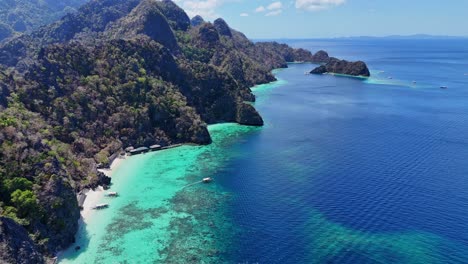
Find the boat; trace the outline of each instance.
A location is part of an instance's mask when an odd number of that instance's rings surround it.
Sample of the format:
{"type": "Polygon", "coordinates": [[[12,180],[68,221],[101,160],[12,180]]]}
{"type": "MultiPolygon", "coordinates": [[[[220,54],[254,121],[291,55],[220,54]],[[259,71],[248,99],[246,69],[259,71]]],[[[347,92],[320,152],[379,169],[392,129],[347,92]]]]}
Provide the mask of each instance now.
{"type": "Polygon", "coordinates": [[[414,84],[416,84],[416,81],[411,82],[414,84]]]}
{"type": "Polygon", "coordinates": [[[117,197],[118,195],[118,193],[116,192],[108,192],[106,195],[106,196],[111,197],[117,197]]]}
{"type": "Polygon", "coordinates": [[[101,204],[97,204],[97,205],[93,207],[93,209],[97,210],[101,209],[104,209],[109,207],[109,204],[105,203],[101,204]]]}
{"type": "Polygon", "coordinates": [[[202,181],[204,182],[202,183],[208,183],[212,182],[213,179],[209,177],[208,177],[206,179],[205,177],[202,181]]]}
{"type": "Polygon", "coordinates": [[[389,76],[388,79],[392,79],[394,78],[389,76]]]}
{"type": "Polygon", "coordinates": [[[440,86],[441,89],[448,89],[448,87],[446,86],[440,86]]]}

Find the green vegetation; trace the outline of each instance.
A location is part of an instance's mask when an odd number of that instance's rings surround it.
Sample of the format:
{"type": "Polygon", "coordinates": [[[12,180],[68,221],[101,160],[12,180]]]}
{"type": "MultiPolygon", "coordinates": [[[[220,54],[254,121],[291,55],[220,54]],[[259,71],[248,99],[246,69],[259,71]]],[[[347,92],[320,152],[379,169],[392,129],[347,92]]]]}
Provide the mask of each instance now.
{"type": "Polygon", "coordinates": [[[5,0],[0,0],[0,41],[5,38],[10,36],[15,32],[21,32],[30,31],[39,27],[57,20],[67,13],[73,12],[88,0],[67,0],[55,1],[51,0],[37,1],[5,0]]]}
{"type": "Polygon", "coordinates": [[[25,228],[41,252],[50,255],[73,242],[79,216],[79,210],[75,194],[83,189],[109,183],[110,179],[97,171],[97,165],[108,165],[110,156],[129,146],[168,145],[178,143],[189,143],[207,144],[212,142],[206,124],[224,122],[236,122],[249,125],[262,125],[263,121],[252,105],[243,102],[255,100],[249,87],[275,80],[270,69],[286,66],[286,60],[307,60],[311,53],[297,51],[285,45],[273,44],[253,44],[244,35],[229,28],[224,21],[218,20],[214,25],[209,23],[192,26],[185,12],[170,1],[130,0],[100,0],[90,2],[77,12],[28,36],[23,35],[0,45],[0,62],[13,68],[0,67],[0,214],[13,219],[25,228]]]}

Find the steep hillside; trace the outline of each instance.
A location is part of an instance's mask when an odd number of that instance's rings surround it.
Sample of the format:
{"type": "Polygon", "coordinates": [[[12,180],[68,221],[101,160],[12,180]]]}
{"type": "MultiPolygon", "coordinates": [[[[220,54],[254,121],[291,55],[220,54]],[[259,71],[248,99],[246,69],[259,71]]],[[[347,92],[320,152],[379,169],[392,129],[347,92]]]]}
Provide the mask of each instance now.
{"type": "MultiPolygon", "coordinates": [[[[33,243],[30,252],[41,252],[42,256],[49,257],[73,242],[79,216],[79,210],[75,194],[83,189],[109,184],[110,179],[97,171],[98,164],[107,165],[111,155],[129,146],[168,145],[178,143],[210,144],[211,140],[206,124],[229,122],[259,126],[264,124],[262,118],[250,103],[255,99],[249,87],[276,79],[270,72],[273,68],[287,66],[286,61],[309,61],[312,57],[311,53],[275,43],[254,44],[241,33],[231,29],[222,18],[208,24],[200,17],[194,23],[173,1],[135,0],[94,0],[59,21],[28,34],[13,38],[0,45],[0,94],[0,215],[13,220],[22,227],[9,229],[29,232],[33,243]]],[[[0,238],[0,246],[15,251],[8,242],[25,236],[13,237],[15,232],[11,232],[0,238]]],[[[23,238],[25,245],[32,245],[23,238]]]]}
{"type": "Polygon", "coordinates": [[[31,1],[12,0],[0,0],[0,41],[10,36],[15,32],[28,32],[41,26],[50,23],[59,19],[66,14],[69,13],[75,12],[77,8],[87,2],[87,0],[63,0],[59,1],[53,0],[31,1]]]}

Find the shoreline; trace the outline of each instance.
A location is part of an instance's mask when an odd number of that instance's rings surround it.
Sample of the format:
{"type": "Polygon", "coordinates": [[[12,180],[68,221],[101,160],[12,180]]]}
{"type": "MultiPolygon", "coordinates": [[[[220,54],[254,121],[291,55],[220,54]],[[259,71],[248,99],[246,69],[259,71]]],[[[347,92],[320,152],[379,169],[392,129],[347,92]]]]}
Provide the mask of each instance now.
{"type": "MultiPolygon", "coordinates": [[[[78,221],[78,230],[84,228],[86,224],[88,224],[95,211],[93,207],[101,202],[105,196],[106,191],[102,186],[98,186],[95,190],[90,189],[83,193],[86,195],[85,199],[83,203],[83,207],[80,211],[80,217],[78,221]]],[[[112,174],[115,173],[116,169],[120,167],[127,158],[127,156],[119,156],[113,160],[109,168],[105,169],[98,169],[98,171],[103,173],[107,176],[112,178],[112,174]]],[[[63,249],[56,254],[56,261],[52,263],[57,263],[60,259],[64,252],[70,248],[75,246],[75,244],[71,244],[68,248],[63,249]]]]}
{"type": "MultiPolygon", "coordinates": [[[[86,196],[83,202],[82,208],[80,211],[80,217],[78,221],[78,229],[77,233],[89,223],[94,214],[96,210],[92,209],[98,204],[105,198],[106,190],[104,190],[103,186],[99,186],[94,190],[91,189],[84,192],[86,196]]],[[[96,170],[103,173],[108,177],[112,178],[112,177],[115,172],[124,162],[129,157],[128,155],[122,156],[119,155],[113,160],[108,168],[100,169],[96,170]]],[[[68,247],[56,253],[55,259],[54,263],[59,263],[64,253],[68,250],[76,245],[75,243],[68,247]]],[[[175,148],[186,145],[189,145],[189,143],[181,143],[167,146],[160,149],[159,151],[162,151],[175,148]]],[[[253,93],[255,88],[265,85],[270,85],[276,83],[281,83],[282,80],[276,79],[278,80],[273,81],[263,84],[256,85],[251,88],[253,93]]],[[[270,71],[274,74],[278,71],[285,68],[277,68],[270,71]]],[[[216,125],[225,124],[223,123],[213,124],[216,125]]],[[[302,62],[296,64],[302,64],[302,62]]]]}
{"type": "MultiPolygon", "coordinates": [[[[102,186],[98,186],[95,190],[89,190],[85,193],[86,197],[83,204],[83,208],[80,212],[80,228],[83,223],[87,223],[92,215],[93,211],[93,207],[97,204],[103,199],[105,195],[105,191],[102,186]]],[[[107,169],[98,169],[98,171],[103,173],[107,176],[111,178],[113,173],[115,173],[116,169],[122,165],[123,161],[126,161],[127,156],[122,157],[120,156],[113,160],[109,168],[107,169]]]]}

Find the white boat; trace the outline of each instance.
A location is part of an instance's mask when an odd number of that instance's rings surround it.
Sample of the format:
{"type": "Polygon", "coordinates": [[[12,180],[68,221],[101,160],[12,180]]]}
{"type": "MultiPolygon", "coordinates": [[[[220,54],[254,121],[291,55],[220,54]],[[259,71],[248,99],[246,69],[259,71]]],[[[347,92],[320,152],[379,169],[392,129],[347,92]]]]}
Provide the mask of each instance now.
{"type": "Polygon", "coordinates": [[[101,204],[94,205],[96,206],[92,208],[96,210],[107,208],[109,207],[109,204],[105,203],[101,204]]]}
{"type": "Polygon", "coordinates": [[[118,195],[118,193],[116,192],[108,192],[106,195],[106,196],[111,197],[117,197],[118,195]]]}
{"type": "Polygon", "coordinates": [[[446,86],[440,86],[441,89],[448,89],[448,87],[446,86]]]}
{"type": "Polygon", "coordinates": [[[206,177],[208,178],[204,178],[203,181],[202,179],[203,183],[207,183],[212,182],[213,179],[209,177],[206,177]]]}

